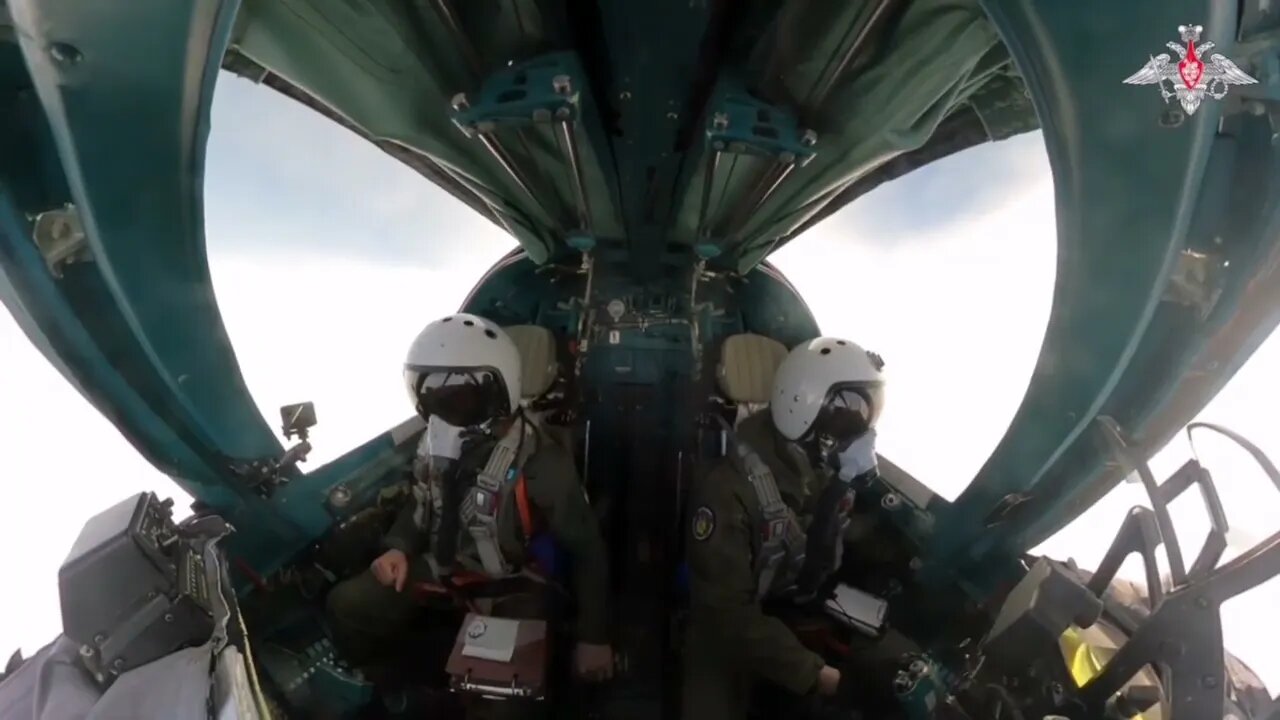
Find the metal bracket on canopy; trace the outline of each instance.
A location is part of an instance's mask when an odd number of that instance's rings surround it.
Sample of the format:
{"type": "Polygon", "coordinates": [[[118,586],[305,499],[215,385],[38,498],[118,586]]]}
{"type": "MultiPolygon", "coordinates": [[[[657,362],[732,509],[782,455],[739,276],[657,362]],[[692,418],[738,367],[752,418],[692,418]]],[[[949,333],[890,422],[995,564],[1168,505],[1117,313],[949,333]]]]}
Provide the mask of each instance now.
{"type": "Polygon", "coordinates": [[[1222,275],[1226,265],[1221,257],[1184,249],[1177,264],[1169,279],[1169,284],[1165,292],[1164,300],[1194,308],[1201,320],[1206,318],[1215,306],[1222,293],[1222,275]]]}
{"type": "Polygon", "coordinates": [[[530,127],[552,126],[554,139],[564,158],[574,196],[577,234],[592,234],[592,215],[582,163],[582,134],[579,127],[587,82],[580,63],[575,54],[562,52],[547,55],[501,69],[485,79],[479,91],[471,96],[461,92],[452,99],[453,121],[467,137],[478,138],[511,179],[530,200],[539,203],[531,182],[496,135],[499,129],[512,129],[518,132],[530,127]]]}
{"type": "Polygon", "coordinates": [[[706,134],[706,166],[704,172],[698,234],[701,241],[743,240],[739,235],[752,216],[771,196],[796,167],[803,167],[815,157],[816,131],[802,128],[792,112],[755,99],[738,80],[722,80],[711,102],[706,134]],[[713,193],[724,155],[753,157],[764,161],[765,165],[749,192],[737,200],[728,211],[713,220],[710,209],[713,193]]]}
{"type": "Polygon", "coordinates": [[[34,216],[32,232],[33,240],[43,257],[50,272],[56,278],[62,278],[62,268],[69,263],[89,261],[91,257],[87,243],[87,238],[77,207],[68,203],[61,208],[50,210],[34,216]]]}
{"type": "Polygon", "coordinates": [[[280,458],[267,458],[249,461],[232,466],[231,470],[244,484],[263,498],[270,498],[278,487],[288,484],[290,480],[289,474],[300,462],[304,462],[312,449],[310,441],[303,440],[289,449],[280,458]]]}

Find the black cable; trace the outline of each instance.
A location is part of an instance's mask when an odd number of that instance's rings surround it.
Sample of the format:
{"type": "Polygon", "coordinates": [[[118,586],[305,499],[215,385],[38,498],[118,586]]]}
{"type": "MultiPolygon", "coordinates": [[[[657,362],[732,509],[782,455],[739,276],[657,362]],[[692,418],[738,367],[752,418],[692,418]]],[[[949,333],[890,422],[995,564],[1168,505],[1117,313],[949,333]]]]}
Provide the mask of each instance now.
{"type": "Polygon", "coordinates": [[[805,559],[796,582],[801,597],[808,597],[815,593],[826,578],[836,570],[836,549],[841,531],[840,514],[841,502],[850,489],[848,485],[833,476],[822,492],[807,532],[805,559]]]}

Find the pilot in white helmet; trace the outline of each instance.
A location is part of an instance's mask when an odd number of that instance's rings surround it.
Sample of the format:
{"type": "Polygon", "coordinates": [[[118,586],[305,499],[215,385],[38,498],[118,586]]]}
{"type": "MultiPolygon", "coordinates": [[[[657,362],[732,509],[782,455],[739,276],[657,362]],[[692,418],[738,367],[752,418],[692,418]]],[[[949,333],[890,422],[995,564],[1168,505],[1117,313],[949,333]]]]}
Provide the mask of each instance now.
{"type": "MultiPolygon", "coordinates": [[[[414,339],[404,364],[404,379],[412,404],[428,423],[415,472],[414,494],[383,541],[386,551],[363,573],[344,581],[331,591],[327,603],[330,628],[340,652],[355,664],[376,669],[412,620],[425,610],[411,590],[425,582],[451,591],[480,582],[522,576],[539,571],[533,543],[548,536],[571,557],[577,610],[575,668],[585,680],[602,680],[612,675],[613,663],[608,621],[607,554],[597,523],[581,487],[572,456],[559,444],[550,442],[541,428],[521,411],[521,359],[518,348],[503,329],[485,318],[459,312],[431,323],[414,339]]],[[[493,614],[537,618],[544,610],[546,585],[532,582],[528,591],[497,600],[493,614]]]]}
{"type": "Polygon", "coordinates": [[[763,679],[795,696],[843,694],[840,671],[806,648],[788,626],[762,606],[799,605],[827,589],[841,557],[843,532],[857,487],[876,475],[875,426],[883,409],[885,380],[881,358],[848,340],[824,337],[800,344],[785,357],[776,374],[769,408],[744,419],[735,431],[731,450],[712,471],[695,482],[690,499],[688,554],[691,606],[685,662],[684,718],[744,719],[750,682],[763,679]]]}

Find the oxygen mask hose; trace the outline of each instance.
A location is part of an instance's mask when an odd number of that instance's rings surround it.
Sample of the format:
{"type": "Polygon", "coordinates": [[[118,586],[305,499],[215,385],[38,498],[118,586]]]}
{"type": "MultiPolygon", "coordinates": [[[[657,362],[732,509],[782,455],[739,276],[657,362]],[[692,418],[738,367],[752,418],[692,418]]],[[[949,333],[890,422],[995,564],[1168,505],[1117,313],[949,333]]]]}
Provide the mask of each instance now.
{"type": "Polygon", "coordinates": [[[433,472],[437,473],[437,479],[442,501],[442,515],[440,519],[439,531],[435,539],[434,553],[438,571],[442,576],[442,580],[451,575],[458,551],[461,517],[461,510],[466,494],[466,488],[462,482],[459,464],[456,460],[442,459],[437,463],[437,458],[433,458],[433,472]]]}
{"type": "Polygon", "coordinates": [[[805,560],[796,582],[798,593],[801,598],[809,598],[816,594],[820,586],[835,570],[839,559],[838,554],[846,496],[851,492],[850,485],[834,477],[825,487],[819,499],[807,532],[805,560]]]}
{"type": "Polygon", "coordinates": [[[815,511],[807,532],[805,561],[797,580],[797,587],[800,597],[812,597],[828,577],[837,570],[841,557],[841,536],[846,524],[845,519],[852,505],[854,486],[865,484],[876,473],[875,432],[873,427],[840,450],[822,450],[831,471],[831,477],[818,500],[815,511]]]}
{"type": "Polygon", "coordinates": [[[439,573],[443,576],[451,575],[458,551],[462,507],[466,496],[466,489],[460,470],[460,461],[466,428],[452,425],[433,415],[428,421],[426,449],[429,456],[432,479],[437,485],[442,502],[439,530],[434,541],[434,555],[439,573]]]}

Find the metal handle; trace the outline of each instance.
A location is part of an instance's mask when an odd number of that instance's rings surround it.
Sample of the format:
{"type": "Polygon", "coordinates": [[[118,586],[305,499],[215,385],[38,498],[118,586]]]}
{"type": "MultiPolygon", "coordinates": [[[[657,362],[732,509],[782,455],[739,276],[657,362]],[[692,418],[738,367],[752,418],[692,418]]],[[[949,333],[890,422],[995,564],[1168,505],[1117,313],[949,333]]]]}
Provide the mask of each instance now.
{"type": "Polygon", "coordinates": [[[509,686],[501,686],[471,682],[470,677],[470,670],[462,679],[455,682],[455,691],[472,693],[503,698],[534,698],[534,690],[516,685],[519,676],[513,677],[509,686]]]}

